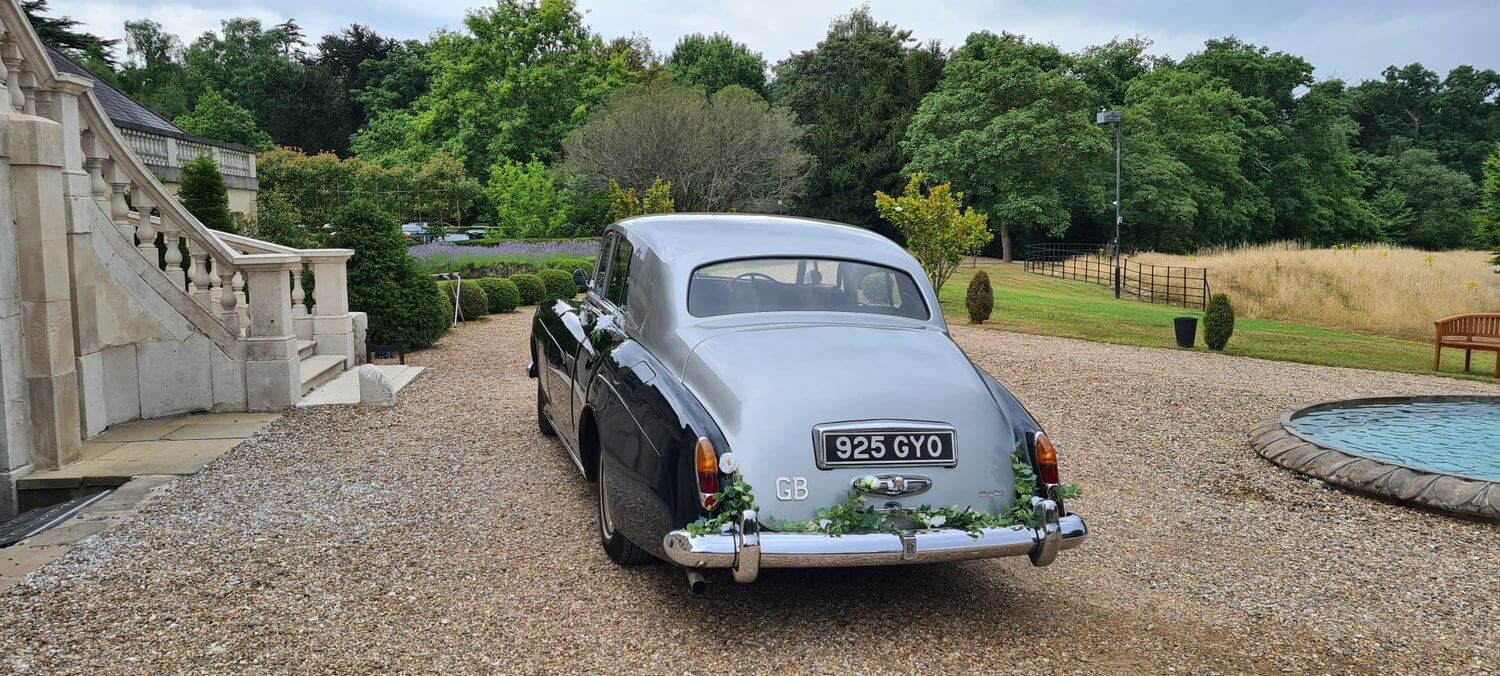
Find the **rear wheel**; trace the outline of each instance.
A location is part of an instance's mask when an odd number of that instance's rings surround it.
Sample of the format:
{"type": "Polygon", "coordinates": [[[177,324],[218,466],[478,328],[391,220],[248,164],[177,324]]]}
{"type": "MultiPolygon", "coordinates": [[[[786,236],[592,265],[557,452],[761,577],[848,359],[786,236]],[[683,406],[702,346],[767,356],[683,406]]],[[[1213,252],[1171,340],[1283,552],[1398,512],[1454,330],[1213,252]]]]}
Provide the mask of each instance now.
{"type": "Polygon", "coordinates": [[[544,411],[544,396],[539,378],[537,386],[536,411],[538,425],[540,433],[545,436],[556,436],[556,432],[546,415],[544,411]]]}
{"type": "Polygon", "coordinates": [[[649,553],[638,547],[615,529],[608,501],[607,487],[608,483],[609,464],[601,457],[599,461],[599,480],[597,486],[597,518],[601,539],[601,546],[614,562],[621,565],[638,565],[649,561],[653,558],[649,553]]]}

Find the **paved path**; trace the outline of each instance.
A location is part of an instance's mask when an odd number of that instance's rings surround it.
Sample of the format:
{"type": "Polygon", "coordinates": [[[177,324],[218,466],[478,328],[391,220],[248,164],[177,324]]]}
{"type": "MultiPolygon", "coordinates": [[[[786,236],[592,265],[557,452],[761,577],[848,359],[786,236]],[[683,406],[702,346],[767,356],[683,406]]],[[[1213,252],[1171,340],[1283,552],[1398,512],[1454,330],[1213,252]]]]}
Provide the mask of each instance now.
{"type": "Polygon", "coordinates": [[[959,343],[1018,394],[1059,443],[1066,475],[1089,491],[1074,507],[1089,517],[1094,538],[1047,569],[1034,569],[1023,559],[908,568],[765,572],[758,583],[742,587],[717,574],[707,596],[688,595],[681,572],[662,564],[621,570],[608,563],[594,540],[593,495],[557,444],[536,434],[532,382],[523,376],[528,315],[512,315],[464,326],[410,361],[431,368],[405,390],[395,410],[324,407],[296,410],[148,505],[137,517],[94,538],[0,596],[0,669],[41,671],[322,670],[543,671],[1140,671],[1487,671],[1500,664],[1500,531],[1316,487],[1254,456],[1243,437],[1250,424],[1294,403],[1380,392],[1500,390],[1472,382],[1268,362],[956,328],[959,343]]]}

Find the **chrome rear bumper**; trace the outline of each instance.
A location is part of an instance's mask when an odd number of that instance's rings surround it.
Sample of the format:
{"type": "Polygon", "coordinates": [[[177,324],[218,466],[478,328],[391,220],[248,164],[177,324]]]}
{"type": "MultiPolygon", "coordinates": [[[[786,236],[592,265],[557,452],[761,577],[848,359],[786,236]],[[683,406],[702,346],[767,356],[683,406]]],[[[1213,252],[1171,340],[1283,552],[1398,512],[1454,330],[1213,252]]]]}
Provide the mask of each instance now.
{"type": "Polygon", "coordinates": [[[915,564],[1027,555],[1035,566],[1049,565],[1058,552],[1079,546],[1088,534],[1084,519],[1074,514],[1059,517],[1056,502],[1037,498],[1033,502],[1036,521],[1035,525],[983,529],[977,537],[958,529],[932,529],[900,533],[864,533],[835,536],[812,533],[761,532],[755,510],[745,510],[735,531],[723,534],[694,536],[684,530],[673,530],[664,537],[663,547],[668,558],[676,564],[692,568],[731,568],[737,582],[753,582],[763,568],[837,567],[915,564]]]}

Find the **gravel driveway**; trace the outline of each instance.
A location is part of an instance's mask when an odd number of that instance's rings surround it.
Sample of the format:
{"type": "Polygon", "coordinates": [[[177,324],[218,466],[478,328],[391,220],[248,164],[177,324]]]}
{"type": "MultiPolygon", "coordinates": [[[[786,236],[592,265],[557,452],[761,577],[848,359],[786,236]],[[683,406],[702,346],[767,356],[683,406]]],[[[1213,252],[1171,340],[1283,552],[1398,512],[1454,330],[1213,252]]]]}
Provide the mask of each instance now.
{"type": "Polygon", "coordinates": [[[886,569],[763,571],[760,582],[743,587],[712,574],[709,595],[692,597],[679,570],[662,564],[626,569],[611,566],[595,541],[592,493],[555,441],[538,436],[533,417],[533,382],[524,377],[527,314],[467,324],[412,361],[432,368],[407,389],[394,411],[331,407],[294,411],[144,509],[138,518],[90,540],[0,597],[0,669],[53,672],[225,670],[621,671],[1118,671],[1122,670],[1486,672],[1500,667],[1500,530],[1316,487],[1254,456],[1244,438],[1249,425],[1295,403],[1377,393],[1500,391],[1478,383],[1108,345],[955,327],[958,342],[1023,400],[1060,445],[1064,474],[1089,492],[1073,506],[1090,520],[1092,539],[1047,569],[1033,569],[1025,559],[886,569]]]}

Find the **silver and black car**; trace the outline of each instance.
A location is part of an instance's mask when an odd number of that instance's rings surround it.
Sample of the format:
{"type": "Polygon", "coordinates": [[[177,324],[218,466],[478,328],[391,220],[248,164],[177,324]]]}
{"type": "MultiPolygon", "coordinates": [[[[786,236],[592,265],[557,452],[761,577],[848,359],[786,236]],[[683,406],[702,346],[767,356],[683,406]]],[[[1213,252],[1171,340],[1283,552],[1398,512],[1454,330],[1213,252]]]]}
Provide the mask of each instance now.
{"type": "Polygon", "coordinates": [[[598,484],[598,523],[603,549],[623,565],[661,558],[686,567],[699,590],[702,568],[729,568],[741,583],[755,580],[761,568],[906,564],[1024,555],[1040,566],[1086,538],[1085,521],[1065,510],[1054,448],[1035,421],[999,382],[971,362],[950,337],[935,294],[917,261],[892,241],[860,228],[822,221],[760,215],[676,214],[629,218],[606,229],[594,273],[576,272],[582,301],[546,301],[538,309],[532,326],[530,375],[537,378],[537,415],[542,434],[557,435],[585,478],[598,484]],[[881,525],[872,529],[847,528],[829,508],[835,507],[881,525]]]}

